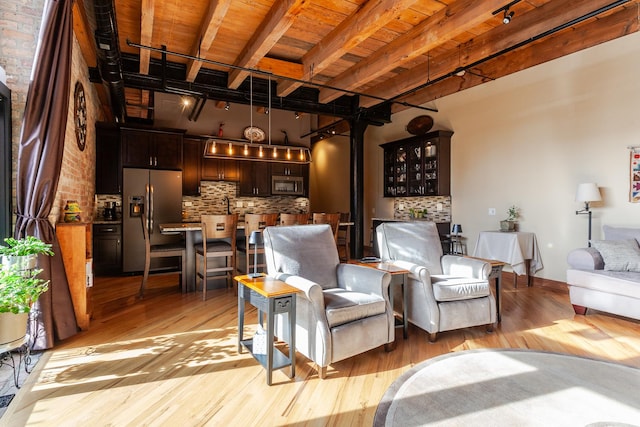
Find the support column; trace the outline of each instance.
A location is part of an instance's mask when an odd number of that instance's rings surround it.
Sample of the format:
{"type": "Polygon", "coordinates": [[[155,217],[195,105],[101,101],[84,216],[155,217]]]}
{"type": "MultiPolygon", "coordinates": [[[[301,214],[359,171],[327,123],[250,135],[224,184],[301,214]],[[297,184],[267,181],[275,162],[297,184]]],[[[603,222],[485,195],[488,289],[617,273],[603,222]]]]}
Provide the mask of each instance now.
{"type": "Polygon", "coordinates": [[[361,119],[360,115],[356,115],[356,118],[351,120],[350,143],[350,155],[351,159],[350,166],[350,196],[351,194],[350,209],[354,225],[351,229],[351,257],[358,259],[363,257],[364,237],[364,205],[363,201],[364,191],[364,133],[369,123],[365,120],[361,119]]]}

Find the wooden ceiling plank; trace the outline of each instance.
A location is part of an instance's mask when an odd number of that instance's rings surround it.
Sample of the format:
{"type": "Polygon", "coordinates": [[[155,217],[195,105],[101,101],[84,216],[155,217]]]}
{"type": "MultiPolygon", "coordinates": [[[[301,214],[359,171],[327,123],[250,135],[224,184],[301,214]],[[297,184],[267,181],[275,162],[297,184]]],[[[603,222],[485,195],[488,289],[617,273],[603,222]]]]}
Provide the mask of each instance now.
{"type": "MultiPolygon", "coordinates": [[[[623,7],[616,12],[605,17],[594,19],[587,23],[551,36],[532,45],[528,48],[516,50],[483,64],[479,68],[481,74],[496,79],[597,45],[639,31],[640,27],[637,6],[631,7],[623,7]]],[[[488,79],[468,73],[461,77],[452,77],[419,90],[412,94],[399,100],[405,102],[416,105],[420,105],[451,94],[485,83],[488,79]]],[[[402,111],[410,107],[400,104],[393,104],[392,109],[392,114],[402,111]]]]}
{"type": "MultiPolygon", "coordinates": [[[[302,61],[304,73],[302,79],[308,80],[312,77],[312,73],[319,73],[345,54],[379,30],[418,0],[370,0],[344,20],[325,37],[303,56],[302,61]]],[[[288,80],[278,84],[277,96],[287,96],[303,84],[299,82],[288,80]]]]}
{"type": "Polygon", "coordinates": [[[76,0],[73,5],[72,11],[73,15],[73,30],[78,41],[81,51],[86,63],[90,67],[97,67],[97,53],[94,40],[88,21],[84,4],[84,0],[76,0]]]}
{"type": "MultiPolygon", "coordinates": [[[[245,47],[233,65],[245,68],[254,68],[258,63],[278,41],[294,22],[304,9],[311,2],[308,0],[277,0],[259,27],[245,47]]],[[[240,69],[234,69],[229,74],[228,87],[232,89],[237,89],[244,80],[250,73],[240,69]]]]}
{"type": "MultiPolygon", "coordinates": [[[[564,2],[552,2],[518,17],[518,25],[502,25],[471,40],[465,44],[457,51],[450,51],[432,58],[429,62],[429,66],[423,65],[407,70],[388,80],[364,92],[377,97],[389,98],[410,90],[430,80],[436,79],[453,71],[457,68],[472,64],[517,44],[530,39],[570,21],[609,4],[611,0],[568,0],[564,2]]],[[[363,97],[360,102],[360,107],[369,107],[379,103],[378,99],[363,97]]]]}
{"type": "MultiPolygon", "coordinates": [[[[146,46],[151,46],[152,42],[153,28],[155,12],[155,0],[141,0],[141,14],[140,37],[140,44],[146,46]]],[[[139,69],[140,74],[148,74],[149,70],[151,51],[147,49],[140,49],[140,58],[139,69]]]]}
{"type": "MultiPolygon", "coordinates": [[[[231,4],[231,0],[217,0],[210,3],[206,14],[200,26],[199,35],[195,41],[190,53],[194,57],[207,58],[207,54],[213,43],[231,4]]],[[[187,64],[187,73],[186,80],[190,82],[194,81],[202,65],[202,61],[194,60],[190,60],[187,64]]]]}
{"type": "MultiPolygon", "coordinates": [[[[481,2],[473,0],[460,0],[455,2],[428,18],[416,27],[400,36],[372,55],[364,59],[329,82],[330,86],[353,90],[398,66],[428,51],[457,35],[464,32],[493,17],[492,12],[504,5],[504,0],[485,0],[481,2]]],[[[329,102],[343,95],[341,91],[323,88],[320,92],[319,101],[323,103],[329,102]]]]}

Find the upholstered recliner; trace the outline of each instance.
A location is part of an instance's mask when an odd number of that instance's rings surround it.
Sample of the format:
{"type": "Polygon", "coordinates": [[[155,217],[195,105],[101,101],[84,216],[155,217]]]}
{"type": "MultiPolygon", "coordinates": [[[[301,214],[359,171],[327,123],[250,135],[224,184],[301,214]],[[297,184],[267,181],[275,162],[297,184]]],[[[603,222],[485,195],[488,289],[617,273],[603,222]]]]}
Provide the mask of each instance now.
{"type": "MultiPolygon", "coordinates": [[[[329,224],[313,225],[282,226],[266,227],[263,232],[267,274],[300,289],[296,301],[296,350],[316,363],[320,378],[324,378],[329,364],[348,358],[394,341],[394,319],[388,296],[388,289],[391,278],[389,274],[372,268],[340,263],[333,233],[329,224]]],[[[288,322],[276,318],[276,335],[282,339],[288,339],[288,332],[284,326],[288,322]]],[[[392,347],[386,346],[387,351],[392,347]]]]}
{"type": "Polygon", "coordinates": [[[380,224],[376,230],[376,237],[382,259],[410,271],[405,288],[408,304],[407,311],[408,321],[428,332],[430,341],[435,341],[439,332],[480,325],[488,325],[488,331],[492,331],[497,317],[495,299],[491,292],[488,276],[491,271],[490,264],[483,261],[459,256],[443,255],[437,228],[435,223],[426,221],[390,222],[380,224]]]}

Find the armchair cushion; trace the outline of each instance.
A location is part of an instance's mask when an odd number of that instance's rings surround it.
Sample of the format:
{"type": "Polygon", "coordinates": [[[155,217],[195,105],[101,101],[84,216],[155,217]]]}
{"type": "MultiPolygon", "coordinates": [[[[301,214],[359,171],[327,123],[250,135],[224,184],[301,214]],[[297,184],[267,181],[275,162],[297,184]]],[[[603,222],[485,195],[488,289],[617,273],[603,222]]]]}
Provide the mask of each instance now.
{"type": "Polygon", "coordinates": [[[454,277],[439,275],[431,275],[431,281],[433,288],[433,294],[437,302],[463,300],[489,296],[491,293],[489,282],[485,279],[478,279],[463,277],[454,277]]]}
{"type": "Polygon", "coordinates": [[[385,313],[386,307],[386,303],[384,299],[379,296],[357,292],[349,291],[339,288],[325,290],[324,295],[324,301],[326,314],[329,327],[333,327],[372,316],[385,313]]]}

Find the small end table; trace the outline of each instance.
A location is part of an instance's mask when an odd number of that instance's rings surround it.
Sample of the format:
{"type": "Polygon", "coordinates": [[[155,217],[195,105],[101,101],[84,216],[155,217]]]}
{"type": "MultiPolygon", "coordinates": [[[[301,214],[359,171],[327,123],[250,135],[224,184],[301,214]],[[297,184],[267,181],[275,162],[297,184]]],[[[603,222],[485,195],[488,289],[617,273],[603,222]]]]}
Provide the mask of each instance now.
{"type": "Polygon", "coordinates": [[[296,294],[300,290],[279,280],[263,275],[259,277],[249,277],[249,275],[242,275],[234,278],[238,283],[238,352],[242,353],[243,345],[267,371],[267,386],[272,384],[272,371],[291,365],[290,379],[295,377],[295,336],[296,294]],[[260,325],[262,325],[262,314],[265,313],[267,318],[266,325],[266,354],[255,354],[253,346],[253,339],[243,340],[245,306],[245,300],[258,309],[258,317],[260,325]],[[287,313],[289,322],[289,334],[290,338],[288,344],[289,349],[288,356],[274,346],[274,315],[287,313]]]}
{"type": "MultiPolygon", "coordinates": [[[[406,311],[408,306],[407,299],[407,292],[405,291],[406,279],[410,271],[401,268],[387,262],[363,262],[359,260],[350,260],[348,263],[377,269],[389,273],[392,277],[400,277],[400,284],[402,291],[403,297],[402,316],[401,323],[395,325],[396,328],[402,327],[403,331],[403,338],[407,340],[408,334],[408,319],[406,311]]],[[[389,293],[390,304],[392,311],[394,308],[394,300],[393,283],[391,283],[389,293]]]]}
{"type": "Polygon", "coordinates": [[[488,277],[488,280],[495,279],[496,295],[496,306],[497,318],[498,322],[501,322],[501,287],[502,269],[507,263],[501,261],[469,256],[465,256],[468,258],[475,259],[489,263],[491,267],[491,272],[488,277]]]}

